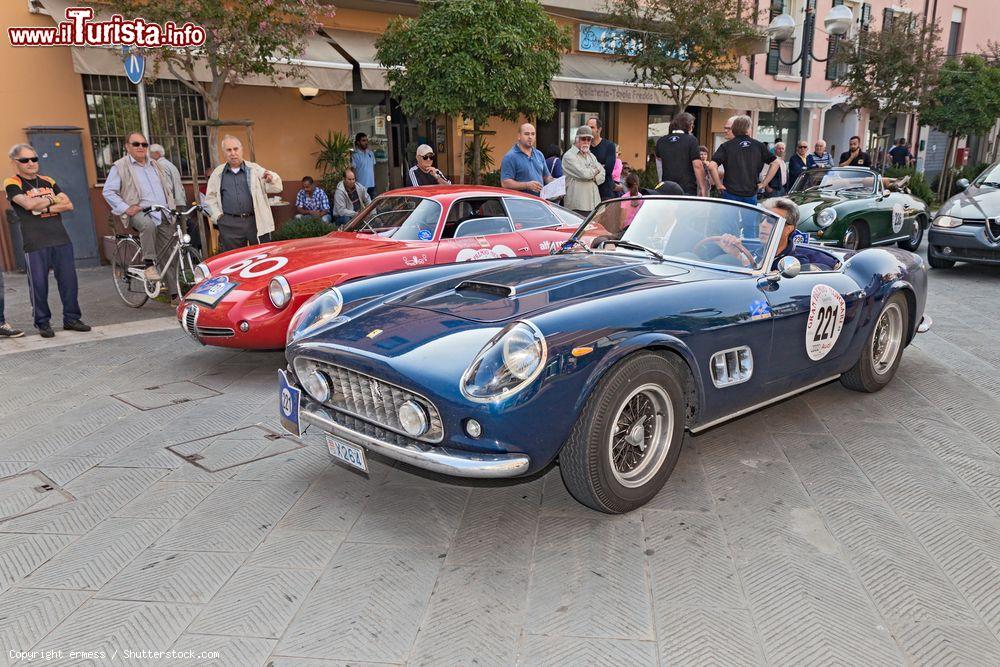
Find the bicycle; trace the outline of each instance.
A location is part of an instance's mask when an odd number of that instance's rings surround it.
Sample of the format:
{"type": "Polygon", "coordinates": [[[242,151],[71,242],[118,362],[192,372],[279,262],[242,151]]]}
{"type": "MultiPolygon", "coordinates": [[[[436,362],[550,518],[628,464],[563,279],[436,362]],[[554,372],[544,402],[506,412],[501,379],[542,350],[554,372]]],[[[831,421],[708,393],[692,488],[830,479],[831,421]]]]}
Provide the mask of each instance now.
{"type": "MultiPolygon", "coordinates": [[[[138,308],[144,305],[148,299],[158,297],[164,286],[164,278],[152,282],[145,278],[145,266],[140,245],[133,234],[115,232],[116,244],[112,261],[113,277],[118,294],[129,307],[138,308]]],[[[176,260],[177,264],[175,287],[178,295],[183,296],[195,283],[195,268],[203,261],[197,250],[190,246],[191,238],[178,223],[179,219],[186,219],[202,206],[196,205],[185,211],[176,211],[157,204],[143,209],[142,213],[159,212],[169,218],[169,224],[173,224],[175,241],[166,260],[162,261],[162,251],[156,262],[161,266],[161,275],[167,274],[176,260]]]]}

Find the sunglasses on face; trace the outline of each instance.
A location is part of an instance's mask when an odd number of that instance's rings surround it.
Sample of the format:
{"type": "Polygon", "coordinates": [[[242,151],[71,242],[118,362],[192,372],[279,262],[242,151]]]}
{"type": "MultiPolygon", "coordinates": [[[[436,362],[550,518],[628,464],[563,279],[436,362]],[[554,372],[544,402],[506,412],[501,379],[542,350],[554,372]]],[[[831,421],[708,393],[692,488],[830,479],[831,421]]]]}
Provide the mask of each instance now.
{"type": "Polygon", "coordinates": [[[585,137],[579,137],[579,140],[585,142],[590,142],[592,141],[592,137],[587,137],[583,136],[585,137]]]}
{"type": "Polygon", "coordinates": [[[17,162],[22,164],[26,164],[30,162],[35,163],[39,162],[39,158],[37,156],[33,157],[16,158],[17,162]]]}
{"type": "Polygon", "coordinates": [[[427,154],[419,156],[420,159],[427,160],[433,159],[434,155],[433,153],[429,153],[431,154],[427,154]]]}
{"type": "Polygon", "coordinates": [[[796,147],[799,149],[806,149],[809,147],[806,145],[800,145],[796,147]]]}
{"type": "Polygon", "coordinates": [[[148,148],[149,144],[145,142],[130,142],[130,146],[137,148],[139,147],[148,148]]]}

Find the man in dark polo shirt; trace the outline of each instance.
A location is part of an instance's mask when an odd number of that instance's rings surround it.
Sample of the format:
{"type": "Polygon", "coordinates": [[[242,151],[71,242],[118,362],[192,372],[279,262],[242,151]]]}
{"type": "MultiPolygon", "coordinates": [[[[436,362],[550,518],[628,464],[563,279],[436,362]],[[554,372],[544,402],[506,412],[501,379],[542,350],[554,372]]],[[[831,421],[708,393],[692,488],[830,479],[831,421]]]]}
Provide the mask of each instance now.
{"type": "Polygon", "coordinates": [[[601,201],[607,200],[615,197],[614,189],[615,185],[613,174],[617,157],[617,147],[614,142],[602,137],[603,131],[603,124],[600,118],[595,116],[588,119],[587,124],[594,136],[590,149],[591,153],[604,168],[605,172],[605,180],[598,185],[601,201]]]}
{"type": "Polygon", "coordinates": [[[92,328],[81,321],[81,311],[78,301],[78,282],[75,268],[73,247],[62,221],[61,212],[73,211],[73,204],[52,178],[39,174],[39,159],[36,151],[29,144],[15,144],[8,153],[16,175],[4,181],[5,193],[20,222],[34,324],[42,337],[50,338],[55,335],[50,323],[51,313],[48,304],[48,275],[51,269],[54,273],[62,303],[64,330],[89,332],[92,328]]]}
{"type": "Polygon", "coordinates": [[[774,156],[765,145],[749,136],[752,121],[749,116],[741,115],[730,119],[729,124],[734,137],[720,145],[713,155],[713,161],[724,168],[724,176],[719,186],[723,198],[757,205],[757,192],[763,188],[763,184],[771,182],[779,168],[774,156]],[[765,164],[771,165],[763,179],[758,180],[765,164]]]}
{"type": "Polygon", "coordinates": [[[868,153],[861,151],[860,144],[860,137],[854,136],[849,139],[849,151],[845,152],[840,155],[839,166],[847,166],[870,167],[873,165],[868,153]]]}
{"type": "Polygon", "coordinates": [[[705,178],[705,170],[700,156],[698,140],[692,134],[694,126],[694,116],[683,111],[670,121],[669,134],[659,138],[655,147],[655,154],[661,159],[663,180],[677,182],[687,196],[707,196],[708,190],[705,178]]]}

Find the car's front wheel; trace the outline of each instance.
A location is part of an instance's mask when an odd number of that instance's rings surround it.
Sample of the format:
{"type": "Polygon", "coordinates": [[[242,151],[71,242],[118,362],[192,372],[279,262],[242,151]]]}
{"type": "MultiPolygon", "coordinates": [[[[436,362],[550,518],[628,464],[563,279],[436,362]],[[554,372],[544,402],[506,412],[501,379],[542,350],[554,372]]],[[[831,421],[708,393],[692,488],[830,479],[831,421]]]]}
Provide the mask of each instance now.
{"type": "Polygon", "coordinates": [[[868,227],[864,222],[856,221],[850,224],[844,234],[842,243],[844,248],[857,251],[869,246],[868,227]]]}
{"type": "Polygon", "coordinates": [[[644,505],[658,493],[675,467],[683,443],[686,407],[684,387],[687,372],[682,361],[668,355],[643,351],[629,357],[610,370],[589,399],[559,457],[561,475],[568,490],[578,501],[596,510],[611,513],[628,512],[644,505]]]}
{"type": "Polygon", "coordinates": [[[916,252],[919,247],[923,237],[924,229],[923,220],[919,217],[914,219],[911,225],[910,234],[907,239],[898,242],[898,247],[907,251],[916,252]]]}
{"type": "Polygon", "coordinates": [[[908,302],[902,294],[896,293],[887,300],[883,307],[855,365],[840,377],[842,383],[847,389],[871,393],[881,390],[892,380],[898,367],[905,344],[909,320],[908,313],[908,302]]]}

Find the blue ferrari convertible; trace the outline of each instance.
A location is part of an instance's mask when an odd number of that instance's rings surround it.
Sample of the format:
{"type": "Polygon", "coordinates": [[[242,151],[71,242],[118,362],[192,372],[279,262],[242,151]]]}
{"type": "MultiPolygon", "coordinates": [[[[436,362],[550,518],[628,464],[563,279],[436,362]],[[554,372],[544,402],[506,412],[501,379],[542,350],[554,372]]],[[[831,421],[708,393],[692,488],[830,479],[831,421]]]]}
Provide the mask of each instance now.
{"type": "Polygon", "coordinates": [[[687,431],[695,433],[837,378],[849,389],[874,393],[891,382],[905,347],[919,330],[925,330],[926,269],[918,255],[892,248],[871,248],[856,252],[795,244],[793,226],[774,210],[721,200],[678,197],[649,197],[604,201],[565,244],[544,257],[444,265],[368,278],[318,293],[295,314],[288,331],[287,368],[280,372],[280,411],[284,425],[294,432],[313,424],[326,432],[333,457],[365,471],[369,452],[454,476],[492,478],[530,475],[557,460],[563,480],[574,497],[593,509],[614,513],[631,511],[649,501],[663,486],[676,463],[687,431]]]}

